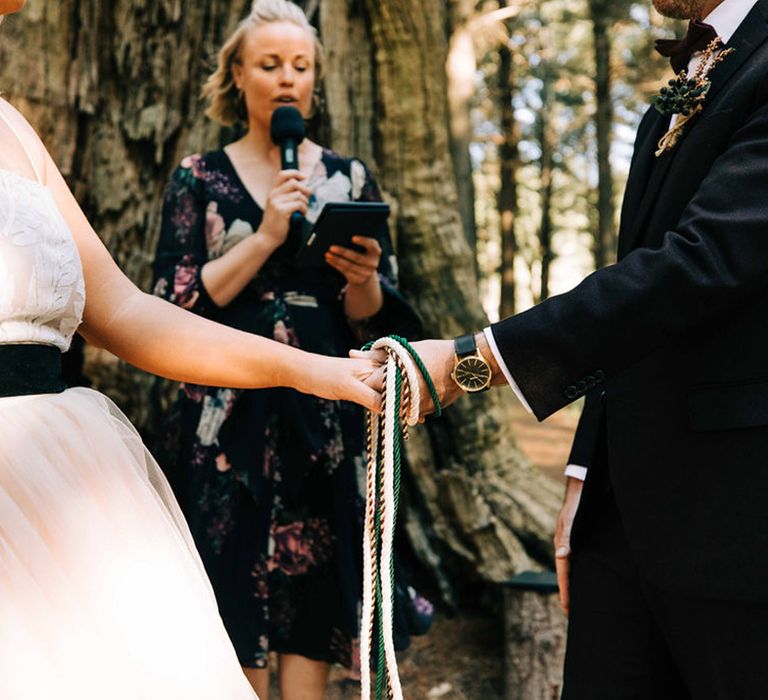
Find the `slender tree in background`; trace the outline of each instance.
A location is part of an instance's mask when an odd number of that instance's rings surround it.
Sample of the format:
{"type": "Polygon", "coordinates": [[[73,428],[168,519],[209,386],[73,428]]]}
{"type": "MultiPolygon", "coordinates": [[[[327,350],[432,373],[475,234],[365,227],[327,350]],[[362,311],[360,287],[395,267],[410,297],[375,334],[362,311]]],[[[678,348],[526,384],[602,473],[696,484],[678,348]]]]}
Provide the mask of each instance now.
{"type": "Polygon", "coordinates": [[[610,157],[614,114],[611,90],[612,83],[611,72],[611,28],[615,11],[616,0],[589,0],[589,10],[593,27],[595,66],[595,98],[596,104],[595,115],[598,173],[598,225],[595,235],[595,265],[598,269],[613,261],[615,257],[617,235],[616,231],[613,175],[610,157]]]}
{"type": "MultiPolygon", "coordinates": [[[[516,310],[516,285],[515,262],[519,248],[516,231],[518,208],[517,181],[520,162],[519,144],[520,138],[520,126],[515,117],[515,112],[513,103],[516,91],[514,60],[509,38],[498,48],[498,66],[496,95],[500,121],[501,141],[498,154],[500,180],[497,200],[501,246],[501,273],[499,317],[503,318],[513,315],[516,310]]],[[[502,8],[507,3],[501,2],[502,8]]]]}
{"type": "Polygon", "coordinates": [[[552,136],[552,127],[548,120],[546,112],[541,112],[538,117],[538,130],[541,152],[539,164],[540,168],[540,196],[541,206],[539,230],[540,261],[541,265],[540,278],[540,285],[538,301],[544,301],[549,297],[550,281],[550,267],[556,255],[552,244],[553,234],[552,207],[554,146],[552,136]]]}
{"type": "Polygon", "coordinates": [[[541,46],[542,61],[536,73],[540,81],[539,95],[541,106],[536,115],[535,133],[539,151],[539,178],[540,216],[538,232],[540,262],[541,266],[540,277],[539,301],[546,300],[549,296],[550,266],[555,257],[553,246],[553,228],[552,207],[554,184],[554,159],[556,146],[555,127],[554,123],[555,117],[554,109],[555,105],[554,83],[555,77],[549,57],[550,50],[546,46],[541,46]]]}
{"type": "Polygon", "coordinates": [[[633,3],[629,0],[589,0],[589,13],[593,28],[595,67],[595,123],[597,147],[598,179],[598,225],[595,235],[595,267],[600,268],[615,261],[617,242],[616,215],[614,188],[614,175],[611,160],[611,150],[615,116],[614,108],[612,58],[613,46],[613,34],[617,21],[626,18],[633,3]]]}

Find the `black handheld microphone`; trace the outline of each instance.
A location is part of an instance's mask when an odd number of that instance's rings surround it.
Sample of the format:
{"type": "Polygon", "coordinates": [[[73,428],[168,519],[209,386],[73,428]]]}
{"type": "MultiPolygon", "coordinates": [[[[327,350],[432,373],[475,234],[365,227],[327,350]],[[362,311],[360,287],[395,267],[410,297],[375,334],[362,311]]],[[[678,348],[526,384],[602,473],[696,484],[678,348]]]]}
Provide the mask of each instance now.
{"type": "MultiPolygon", "coordinates": [[[[305,138],[305,127],[304,120],[299,110],[291,106],[283,106],[277,108],[273,113],[270,125],[270,133],[272,141],[280,148],[281,158],[281,169],[299,169],[298,154],[298,146],[305,138]]],[[[294,212],[291,216],[291,228],[297,227],[303,223],[303,215],[299,212],[294,212]]]]}

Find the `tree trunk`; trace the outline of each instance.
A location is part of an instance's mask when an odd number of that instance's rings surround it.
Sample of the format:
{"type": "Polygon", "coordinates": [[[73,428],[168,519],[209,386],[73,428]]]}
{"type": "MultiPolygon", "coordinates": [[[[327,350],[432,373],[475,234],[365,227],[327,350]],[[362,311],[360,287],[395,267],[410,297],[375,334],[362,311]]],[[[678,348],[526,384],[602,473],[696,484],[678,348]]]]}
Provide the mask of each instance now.
{"type": "Polygon", "coordinates": [[[552,242],[553,227],[552,222],[553,164],[555,141],[551,122],[553,109],[552,88],[552,78],[546,69],[542,82],[541,99],[542,107],[537,116],[537,134],[540,150],[540,207],[541,211],[539,229],[539,240],[541,267],[539,301],[545,301],[549,296],[549,273],[551,264],[555,257],[552,242]]]}
{"type": "Polygon", "coordinates": [[[459,211],[465,236],[474,255],[476,250],[475,194],[470,149],[473,133],[471,121],[471,101],[475,92],[475,78],[476,66],[474,42],[469,26],[475,11],[475,0],[448,0],[448,13],[450,32],[449,45],[446,66],[448,81],[449,124],[450,130],[450,147],[457,189],[459,211]]]}
{"type": "MultiPolygon", "coordinates": [[[[444,15],[441,0],[365,0],[373,40],[378,104],[376,148],[383,186],[398,202],[397,232],[404,292],[419,308],[430,336],[451,337],[486,324],[481,308],[471,251],[463,234],[455,182],[444,174],[451,171],[450,138],[447,127],[444,15]]],[[[480,577],[492,581],[503,580],[535,559],[548,560],[548,534],[552,528],[559,487],[526,464],[509,433],[509,402],[516,400],[507,392],[496,391],[463,400],[446,412],[444,419],[428,422],[427,431],[414,431],[410,452],[412,467],[419,490],[430,512],[435,532],[452,553],[469,562],[480,577]]]]}
{"type": "Polygon", "coordinates": [[[610,67],[611,41],[610,31],[612,23],[604,0],[590,0],[590,9],[593,27],[596,74],[595,80],[596,102],[595,121],[597,145],[598,173],[598,226],[595,236],[595,268],[601,268],[615,260],[617,242],[613,185],[613,174],[610,160],[612,127],[614,118],[611,91],[611,71],[610,67]]]}
{"type": "MultiPolygon", "coordinates": [[[[23,11],[7,19],[0,36],[0,76],[8,99],[24,113],[40,133],[97,232],[125,273],[143,289],[148,289],[162,203],[162,192],[171,171],[185,154],[217,145],[221,130],[203,117],[199,92],[219,45],[250,5],[249,1],[119,0],[109,3],[94,0],[29,1],[23,11]]],[[[98,349],[85,347],[85,371],[94,387],[109,393],[145,434],[155,431],[160,418],[155,404],[149,400],[156,380],[98,349]]]]}
{"type": "Polygon", "coordinates": [[[497,102],[499,107],[502,142],[499,148],[500,185],[497,202],[499,214],[501,247],[501,276],[500,319],[513,315],[516,310],[516,293],[515,260],[519,249],[516,233],[516,223],[518,210],[517,189],[517,175],[520,164],[519,142],[520,138],[520,127],[515,118],[515,111],[512,103],[515,92],[515,78],[512,63],[512,53],[506,44],[499,48],[499,64],[497,86],[497,102]]]}
{"type": "Polygon", "coordinates": [[[505,700],[557,700],[561,696],[566,637],[566,622],[557,595],[505,588],[503,594],[504,602],[505,672],[505,700]]]}
{"type": "Polygon", "coordinates": [[[324,87],[326,99],[325,118],[329,124],[330,144],[341,154],[352,154],[364,160],[372,169],[377,170],[373,145],[376,139],[374,132],[376,105],[372,48],[362,5],[358,0],[322,0],[320,8],[320,30],[326,54],[326,65],[324,87]]]}

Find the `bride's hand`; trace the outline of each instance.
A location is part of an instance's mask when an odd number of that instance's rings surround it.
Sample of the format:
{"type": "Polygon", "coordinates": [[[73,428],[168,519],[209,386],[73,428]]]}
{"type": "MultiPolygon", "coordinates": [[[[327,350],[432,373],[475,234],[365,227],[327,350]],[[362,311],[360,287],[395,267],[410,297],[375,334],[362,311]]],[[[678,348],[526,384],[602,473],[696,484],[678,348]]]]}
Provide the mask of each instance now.
{"type": "Polygon", "coordinates": [[[377,363],[368,359],[355,359],[337,358],[314,355],[307,362],[304,380],[297,389],[326,399],[351,401],[378,413],[381,406],[381,397],[379,392],[367,385],[366,381],[378,367],[377,363]]]}

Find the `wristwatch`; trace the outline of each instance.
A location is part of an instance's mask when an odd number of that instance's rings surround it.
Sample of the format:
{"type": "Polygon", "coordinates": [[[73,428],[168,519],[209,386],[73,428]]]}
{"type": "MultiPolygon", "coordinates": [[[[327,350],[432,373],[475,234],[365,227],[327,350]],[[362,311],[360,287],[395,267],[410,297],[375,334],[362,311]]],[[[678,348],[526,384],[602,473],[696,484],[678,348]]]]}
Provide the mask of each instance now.
{"type": "Polygon", "coordinates": [[[489,389],[492,377],[491,367],[487,360],[482,356],[477,348],[474,334],[468,334],[455,338],[454,343],[456,355],[454,367],[451,377],[462,390],[468,393],[477,393],[489,389]]]}

